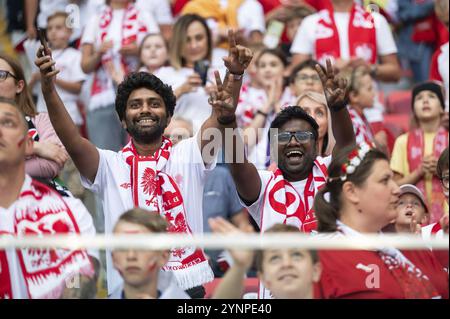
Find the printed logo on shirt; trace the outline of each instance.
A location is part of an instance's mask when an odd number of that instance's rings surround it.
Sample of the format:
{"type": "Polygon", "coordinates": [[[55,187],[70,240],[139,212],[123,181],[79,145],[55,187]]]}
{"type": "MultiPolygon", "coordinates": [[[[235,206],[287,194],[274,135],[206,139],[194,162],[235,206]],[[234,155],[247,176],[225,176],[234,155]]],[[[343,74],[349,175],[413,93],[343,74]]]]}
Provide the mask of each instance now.
{"type": "Polygon", "coordinates": [[[124,183],[119,186],[123,188],[126,189],[132,188],[131,187],[131,183],[124,183]]]}

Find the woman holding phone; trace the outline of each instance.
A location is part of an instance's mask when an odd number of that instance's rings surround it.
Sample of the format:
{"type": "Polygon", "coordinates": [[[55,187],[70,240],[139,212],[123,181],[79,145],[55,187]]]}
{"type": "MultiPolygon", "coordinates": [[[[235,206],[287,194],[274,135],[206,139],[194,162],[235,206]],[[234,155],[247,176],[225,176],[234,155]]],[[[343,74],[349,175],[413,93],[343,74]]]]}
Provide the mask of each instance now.
{"type": "Polygon", "coordinates": [[[175,24],[173,30],[173,34],[170,44],[170,52],[169,59],[171,66],[159,68],[155,73],[162,81],[172,86],[177,99],[177,104],[175,109],[175,113],[193,122],[194,135],[199,130],[202,123],[210,116],[211,108],[208,102],[208,94],[207,90],[210,83],[206,84],[208,78],[213,78],[213,69],[212,64],[213,46],[211,33],[204,18],[194,14],[188,14],[180,17],[175,24]]]}

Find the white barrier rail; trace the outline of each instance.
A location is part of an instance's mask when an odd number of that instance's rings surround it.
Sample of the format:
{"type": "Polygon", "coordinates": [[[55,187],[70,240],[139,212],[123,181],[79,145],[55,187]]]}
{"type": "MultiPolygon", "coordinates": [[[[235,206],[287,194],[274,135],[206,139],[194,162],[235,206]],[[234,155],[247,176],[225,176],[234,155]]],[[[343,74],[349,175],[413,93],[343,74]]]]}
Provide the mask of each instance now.
{"type": "Polygon", "coordinates": [[[348,250],[375,249],[383,247],[395,247],[401,249],[449,249],[449,236],[447,235],[442,238],[432,238],[425,240],[416,235],[388,234],[379,235],[375,234],[358,237],[335,237],[319,235],[315,236],[303,234],[293,234],[271,233],[269,234],[234,234],[230,235],[212,234],[197,235],[193,237],[184,235],[172,234],[142,234],[81,236],[73,235],[32,236],[16,237],[8,235],[0,236],[0,250],[11,248],[43,248],[50,247],[70,249],[74,250],[82,248],[97,249],[138,249],[147,250],[170,249],[176,247],[194,246],[209,249],[239,248],[244,249],[293,248],[312,249],[325,249],[348,250]]]}

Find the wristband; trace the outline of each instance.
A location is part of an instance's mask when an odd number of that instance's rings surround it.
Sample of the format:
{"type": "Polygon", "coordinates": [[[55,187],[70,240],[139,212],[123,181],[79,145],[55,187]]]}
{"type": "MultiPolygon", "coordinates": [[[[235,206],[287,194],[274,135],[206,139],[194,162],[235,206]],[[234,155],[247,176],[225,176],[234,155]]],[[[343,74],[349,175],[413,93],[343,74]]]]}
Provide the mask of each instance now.
{"type": "Polygon", "coordinates": [[[222,126],[226,126],[231,124],[235,122],[236,120],[236,116],[234,115],[232,116],[221,119],[222,118],[218,117],[217,118],[218,123],[222,125],[222,126]]]}
{"type": "Polygon", "coordinates": [[[329,107],[332,112],[338,112],[347,107],[348,103],[348,100],[347,97],[344,101],[336,103],[329,107]]]}
{"type": "Polygon", "coordinates": [[[257,109],[256,114],[260,114],[265,117],[269,116],[268,115],[267,113],[260,111],[262,110],[258,110],[257,109]]]}

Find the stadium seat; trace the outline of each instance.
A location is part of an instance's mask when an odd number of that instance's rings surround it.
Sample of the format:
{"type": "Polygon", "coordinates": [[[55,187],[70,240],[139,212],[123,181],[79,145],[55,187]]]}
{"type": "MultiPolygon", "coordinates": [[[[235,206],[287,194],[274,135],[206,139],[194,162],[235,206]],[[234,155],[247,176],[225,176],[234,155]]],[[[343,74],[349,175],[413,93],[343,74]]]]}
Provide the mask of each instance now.
{"type": "Polygon", "coordinates": [[[387,113],[396,114],[411,114],[411,92],[407,90],[403,91],[394,91],[389,94],[386,99],[386,109],[387,113]]]}

